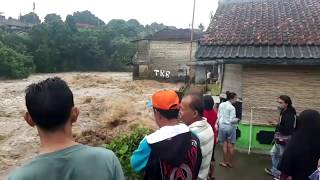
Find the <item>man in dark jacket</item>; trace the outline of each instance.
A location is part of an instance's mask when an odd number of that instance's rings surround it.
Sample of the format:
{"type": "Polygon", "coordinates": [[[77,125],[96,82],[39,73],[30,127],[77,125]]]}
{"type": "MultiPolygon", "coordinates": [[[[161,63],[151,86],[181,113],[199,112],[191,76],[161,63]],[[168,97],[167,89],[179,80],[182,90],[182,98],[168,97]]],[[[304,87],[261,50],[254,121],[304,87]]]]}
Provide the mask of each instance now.
{"type": "Polygon", "coordinates": [[[184,124],[180,124],[177,119],[179,112],[179,97],[174,91],[168,90],[163,90],[155,93],[152,97],[152,105],[156,122],[160,129],[144,138],[140,143],[139,147],[133,154],[131,158],[131,165],[134,171],[139,172],[144,172],[144,179],[149,180],[176,179],[187,180],[195,180],[197,179],[202,159],[199,139],[195,135],[190,132],[189,127],[184,124]]]}
{"type": "Polygon", "coordinates": [[[279,121],[275,122],[270,122],[271,125],[276,125],[275,136],[275,140],[274,138],[275,143],[272,148],[270,152],[272,160],[272,168],[265,168],[266,173],[273,176],[275,179],[279,179],[281,173],[280,172],[277,168],[280,160],[287,144],[296,126],[296,111],[294,107],[292,106],[292,102],[290,97],[286,95],[281,95],[278,99],[280,114],[280,116],[279,121]]]}

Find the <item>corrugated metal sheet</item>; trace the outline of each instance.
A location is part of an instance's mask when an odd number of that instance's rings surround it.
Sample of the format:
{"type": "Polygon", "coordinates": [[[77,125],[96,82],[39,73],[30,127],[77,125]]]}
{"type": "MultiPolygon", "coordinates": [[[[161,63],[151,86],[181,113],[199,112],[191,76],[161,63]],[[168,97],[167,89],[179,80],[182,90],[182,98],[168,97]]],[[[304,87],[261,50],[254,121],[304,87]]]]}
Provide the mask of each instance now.
{"type": "Polygon", "coordinates": [[[281,58],[290,59],[319,59],[320,62],[320,46],[308,46],[310,45],[302,46],[297,46],[299,45],[293,46],[240,46],[242,45],[234,46],[223,46],[215,45],[207,46],[203,45],[198,48],[195,57],[200,60],[205,59],[205,60],[216,59],[228,59],[239,58],[262,59],[283,59],[281,58]]]}

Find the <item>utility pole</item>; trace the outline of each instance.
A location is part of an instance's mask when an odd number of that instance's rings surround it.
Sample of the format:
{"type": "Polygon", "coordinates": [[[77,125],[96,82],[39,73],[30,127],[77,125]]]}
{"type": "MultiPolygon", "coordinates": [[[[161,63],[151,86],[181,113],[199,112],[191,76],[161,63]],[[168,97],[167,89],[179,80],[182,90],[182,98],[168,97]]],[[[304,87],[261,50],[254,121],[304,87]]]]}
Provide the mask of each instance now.
{"type": "MultiPolygon", "coordinates": [[[[192,60],[193,43],[194,29],[194,20],[195,10],[196,0],[194,0],[193,5],[193,13],[192,17],[191,30],[190,47],[189,58],[190,63],[192,60]]],[[[187,87],[190,86],[192,79],[192,77],[194,73],[193,74],[192,69],[193,68],[189,67],[189,79],[187,85],[187,87]]]]}
{"type": "Polygon", "coordinates": [[[192,61],[192,47],[193,43],[194,29],[194,20],[195,10],[196,0],[194,0],[193,7],[192,23],[191,26],[191,34],[190,49],[190,55],[189,53],[190,57],[189,55],[190,61],[192,61]]]}

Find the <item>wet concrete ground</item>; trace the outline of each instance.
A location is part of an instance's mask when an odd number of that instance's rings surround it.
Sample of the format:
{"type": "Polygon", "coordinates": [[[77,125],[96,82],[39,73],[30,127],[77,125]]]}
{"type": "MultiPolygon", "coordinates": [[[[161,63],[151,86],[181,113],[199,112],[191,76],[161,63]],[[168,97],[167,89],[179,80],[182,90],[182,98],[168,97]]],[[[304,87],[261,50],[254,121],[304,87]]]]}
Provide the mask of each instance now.
{"type": "Polygon", "coordinates": [[[237,152],[236,153],[234,161],[234,166],[231,170],[231,168],[224,168],[220,166],[219,165],[219,161],[220,163],[223,157],[222,148],[223,147],[217,146],[215,151],[216,165],[216,180],[272,180],[273,178],[269,176],[264,172],[264,168],[270,166],[271,162],[271,160],[269,156],[265,155],[260,155],[254,154],[248,155],[247,153],[243,153],[237,152]]]}

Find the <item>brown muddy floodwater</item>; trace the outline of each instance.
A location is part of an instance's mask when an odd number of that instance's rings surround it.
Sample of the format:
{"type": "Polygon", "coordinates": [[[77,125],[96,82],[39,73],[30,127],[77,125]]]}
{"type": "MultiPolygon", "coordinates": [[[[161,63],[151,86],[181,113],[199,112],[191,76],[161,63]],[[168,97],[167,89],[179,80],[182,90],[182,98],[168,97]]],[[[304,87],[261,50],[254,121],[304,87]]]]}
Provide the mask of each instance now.
{"type": "Polygon", "coordinates": [[[74,128],[74,132],[76,140],[82,143],[98,146],[109,141],[115,136],[129,131],[140,125],[151,128],[156,128],[150,111],[146,105],[147,101],[151,98],[152,93],[159,89],[178,89],[178,85],[147,80],[143,81],[132,81],[131,73],[63,73],[61,74],[42,74],[34,75],[26,79],[20,80],[0,81],[0,179],[4,179],[4,177],[9,171],[23,163],[37,154],[39,143],[36,130],[28,126],[23,119],[23,115],[26,110],[24,99],[24,90],[29,84],[43,80],[49,77],[59,76],[68,82],[74,94],[76,106],[80,108],[81,113],[78,121],[74,128]]]}

